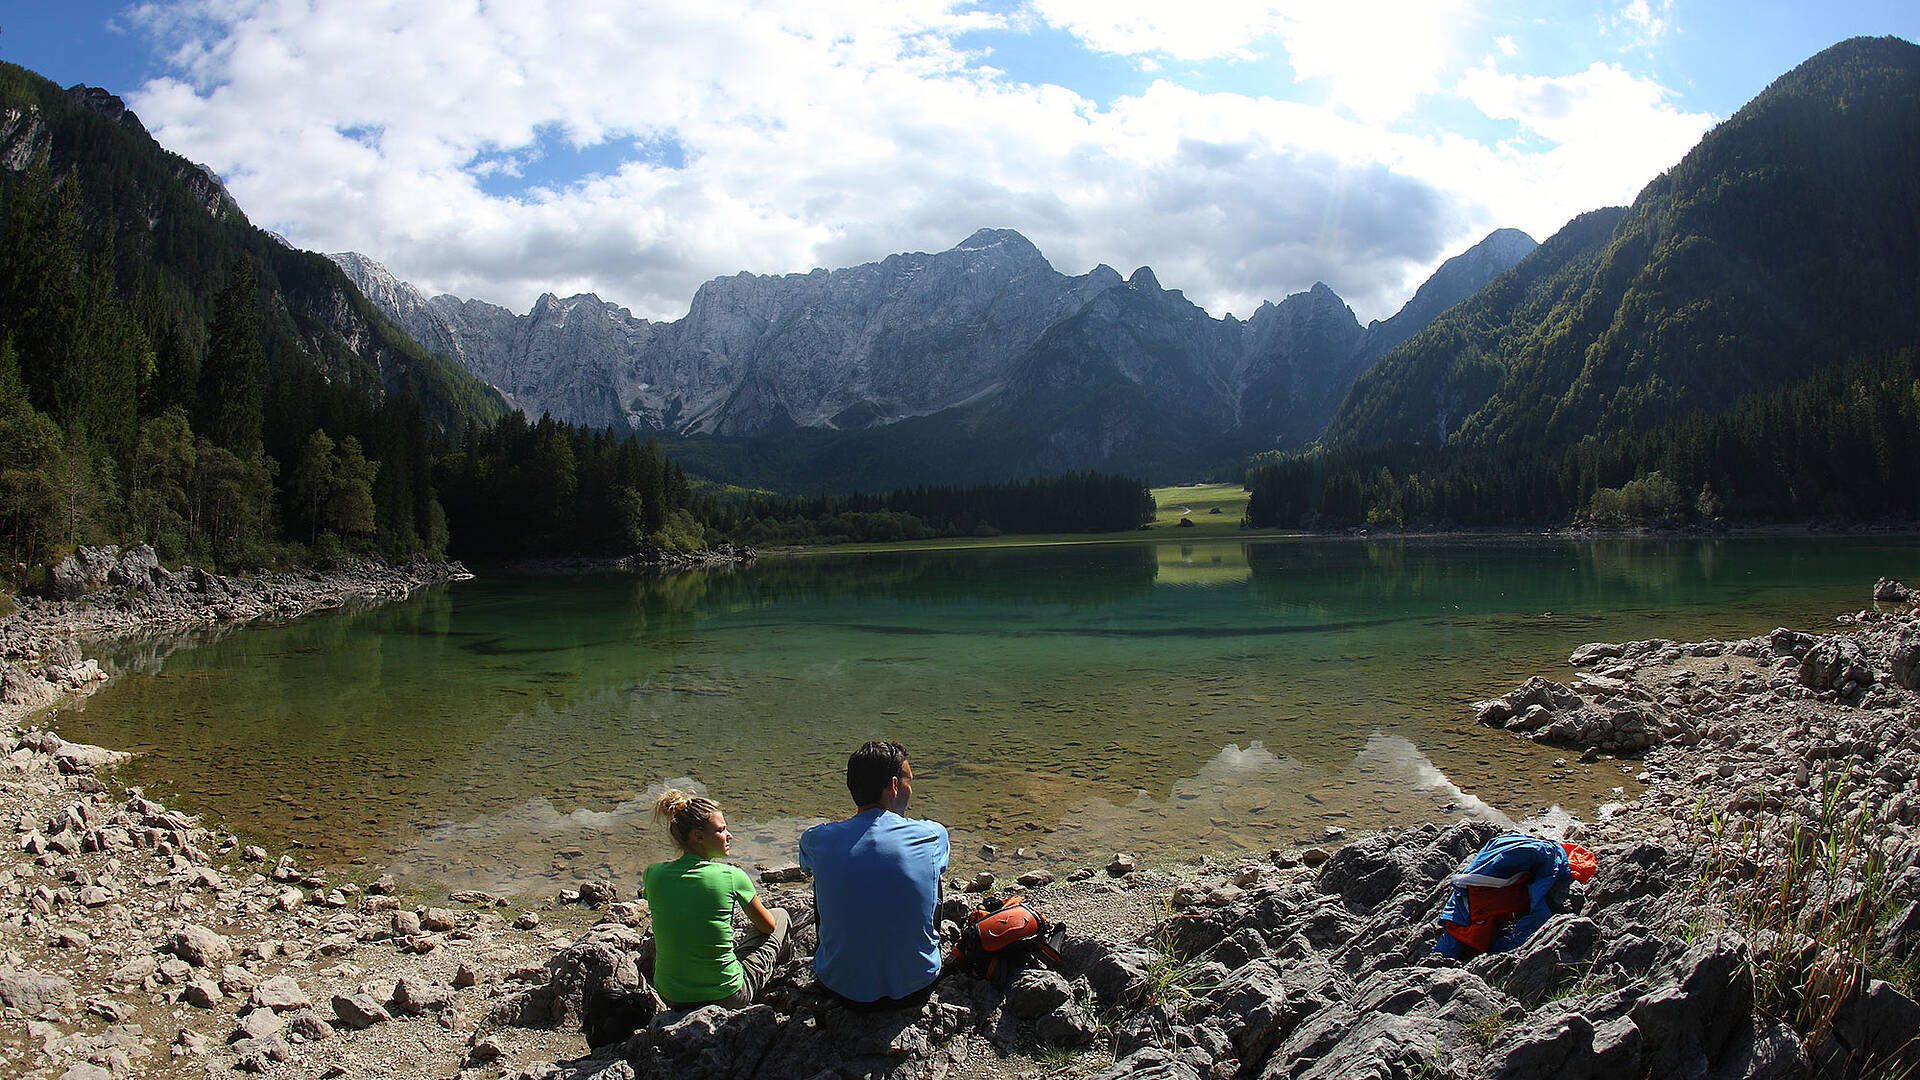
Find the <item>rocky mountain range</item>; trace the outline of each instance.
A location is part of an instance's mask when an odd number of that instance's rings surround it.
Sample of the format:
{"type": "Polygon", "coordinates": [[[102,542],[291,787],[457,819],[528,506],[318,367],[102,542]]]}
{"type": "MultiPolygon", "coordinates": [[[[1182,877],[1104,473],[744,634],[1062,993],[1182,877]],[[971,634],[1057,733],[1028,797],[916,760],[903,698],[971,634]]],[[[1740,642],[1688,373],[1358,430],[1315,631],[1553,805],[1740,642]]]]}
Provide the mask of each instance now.
{"type": "Polygon", "coordinates": [[[1033,453],[1013,471],[1100,467],[1127,460],[1296,445],[1316,438],[1356,377],[1379,357],[1533,250],[1535,242],[1516,230],[1500,230],[1441,267],[1396,317],[1364,326],[1326,284],[1261,307],[1247,320],[1213,318],[1142,268],[1126,279],[1104,264],[1081,276],[1063,275],[1018,231],[984,228],[946,252],[902,254],[852,268],[777,276],[742,273],[705,283],[680,321],[650,322],[593,295],[542,296],[525,316],[479,300],[424,295],[363,255],[331,256],[371,300],[427,348],[449,355],[528,414],[679,436],[757,437],[798,429],[851,432],[905,424],[901,437],[935,416],[944,438],[955,424],[978,436],[1027,441],[1033,453]]]}

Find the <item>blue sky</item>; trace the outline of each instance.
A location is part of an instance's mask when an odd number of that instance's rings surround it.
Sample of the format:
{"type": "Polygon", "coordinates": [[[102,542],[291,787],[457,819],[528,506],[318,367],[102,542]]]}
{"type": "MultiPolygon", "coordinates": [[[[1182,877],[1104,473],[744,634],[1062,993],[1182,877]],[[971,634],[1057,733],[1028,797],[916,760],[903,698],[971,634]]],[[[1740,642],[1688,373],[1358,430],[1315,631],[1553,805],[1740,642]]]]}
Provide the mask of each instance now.
{"type": "Polygon", "coordinates": [[[1126,273],[1143,263],[1218,316],[1327,282],[1365,319],[1389,316],[1436,265],[1498,227],[1520,227],[1542,240],[1577,212],[1625,201],[1775,77],[1830,44],[1861,33],[1920,37],[1920,4],[1884,0],[1814,4],[1617,0],[1557,3],[1361,0],[1314,4],[1222,0],[1180,5],[1157,0],[649,0],[529,0],[484,6],[469,0],[159,0],[70,3],[12,3],[0,15],[0,56],[61,82],[105,86],[124,97],[163,144],[218,171],[252,219],[304,248],[363,251],[419,286],[526,309],[541,292],[594,291],[647,317],[677,318],[702,280],[738,271],[797,272],[952,246],[980,226],[1019,228],[1068,274],[1106,262],[1126,273]]]}

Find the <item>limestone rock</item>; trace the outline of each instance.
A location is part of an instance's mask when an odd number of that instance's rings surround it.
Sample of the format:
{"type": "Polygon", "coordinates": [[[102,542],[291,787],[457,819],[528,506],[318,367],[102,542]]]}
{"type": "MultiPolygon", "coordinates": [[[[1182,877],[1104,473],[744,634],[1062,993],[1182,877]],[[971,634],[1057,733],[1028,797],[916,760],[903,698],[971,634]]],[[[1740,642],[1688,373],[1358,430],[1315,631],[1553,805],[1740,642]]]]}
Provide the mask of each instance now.
{"type": "Polygon", "coordinates": [[[1014,976],[1007,987],[1006,1006],[1019,1019],[1032,1019],[1052,1011],[1059,1006],[1072,1000],[1072,989],[1066,979],[1056,972],[1038,967],[1023,970],[1014,976]]]}
{"type": "Polygon", "coordinates": [[[390,1015],[383,1006],[368,994],[356,991],[348,994],[336,994],[332,999],[331,1004],[335,1015],[341,1025],[354,1030],[360,1030],[390,1019],[390,1015]]]}
{"type": "Polygon", "coordinates": [[[203,926],[195,924],[187,924],[171,933],[168,939],[168,948],[176,957],[196,967],[205,967],[225,960],[232,956],[234,951],[232,943],[229,939],[203,926]]]}
{"type": "Polygon", "coordinates": [[[388,1011],[395,1016],[407,1016],[436,1012],[446,1007],[452,1000],[453,992],[450,987],[411,976],[402,976],[396,983],[387,1003],[388,1011]]]}
{"type": "Polygon", "coordinates": [[[74,996],[73,988],[67,979],[56,975],[18,971],[8,968],[0,968],[0,1006],[19,1010],[30,1015],[48,1007],[62,1008],[71,1004],[74,996]]]}
{"type": "Polygon", "coordinates": [[[280,975],[261,980],[253,989],[250,1000],[254,1009],[267,1009],[278,1012],[312,1007],[310,999],[291,976],[280,975]]]}

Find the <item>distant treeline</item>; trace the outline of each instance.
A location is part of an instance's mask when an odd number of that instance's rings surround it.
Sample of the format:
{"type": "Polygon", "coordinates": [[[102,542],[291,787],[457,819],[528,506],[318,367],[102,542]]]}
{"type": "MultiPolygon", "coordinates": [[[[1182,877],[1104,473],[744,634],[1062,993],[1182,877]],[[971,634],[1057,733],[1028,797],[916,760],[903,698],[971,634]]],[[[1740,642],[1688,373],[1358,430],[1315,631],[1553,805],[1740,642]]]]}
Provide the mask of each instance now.
{"type": "Polygon", "coordinates": [[[813,543],[889,541],[1012,533],[1087,533],[1131,530],[1152,521],[1156,504],[1140,479],[1110,474],[1071,473],[1022,481],[964,487],[919,487],[886,493],[797,496],[712,492],[695,498],[695,513],[712,530],[739,542],[760,546],[813,543]]]}
{"type": "Polygon", "coordinates": [[[446,506],[457,555],[516,558],[535,555],[630,553],[642,545],[691,551],[705,546],[705,529],[688,510],[688,481],[682,470],[666,458],[656,441],[579,426],[545,417],[530,423],[516,411],[488,429],[469,422],[458,443],[439,458],[436,480],[446,506]]]}
{"type": "Polygon", "coordinates": [[[1913,480],[1913,463],[1920,460],[1920,350],[1907,350],[1831,368],[1793,387],[1744,398],[1726,413],[1694,416],[1642,434],[1592,438],[1561,449],[1528,445],[1340,447],[1256,458],[1248,472],[1248,523],[1256,527],[1342,528],[1363,525],[1412,528],[1587,524],[1610,525],[1711,522],[1904,521],[1920,520],[1920,485],[1913,480]]]}

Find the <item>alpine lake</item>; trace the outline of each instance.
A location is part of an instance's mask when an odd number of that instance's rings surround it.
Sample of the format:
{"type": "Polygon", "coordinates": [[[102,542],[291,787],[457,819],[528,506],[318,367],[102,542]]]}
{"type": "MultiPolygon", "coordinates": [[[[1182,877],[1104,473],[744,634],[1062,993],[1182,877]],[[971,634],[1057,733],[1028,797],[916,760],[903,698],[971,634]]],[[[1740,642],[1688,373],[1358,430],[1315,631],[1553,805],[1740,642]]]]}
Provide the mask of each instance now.
{"type": "Polygon", "coordinates": [[[790,863],[802,827],[850,811],[843,770],[848,753],[867,738],[904,742],[915,766],[913,814],[941,819],[954,833],[954,872],[1071,871],[1128,851],[1150,864],[1321,842],[1329,835],[1479,813],[1524,820],[1558,807],[1584,817],[1639,792],[1635,762],[1593,761],[1474,724],[1470,705],[1537,674],[1571,682],[1568,654],[1584,642],[1754,636],[1778,626],[1830,630],[1836,614],[1866,607],[1877,576],[1920,578],[1920,539],[1908,536],[1776,536],[1702,539],[1191,539],[765,557],[748,567],[665,576],[497,573],[423,590],[404,602],[102,646],[117,678],[51,721],[63,737],[136,752],[125,779],[250,840],[311,848],[305,860],[360,878],[388,870],[410,883],[531,895],[600,877],[631,893],[643,866],[668,852],[650,802],[665,786],[696,787],[722,804],[742,865],[790,863]]]}

